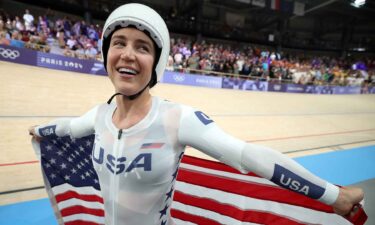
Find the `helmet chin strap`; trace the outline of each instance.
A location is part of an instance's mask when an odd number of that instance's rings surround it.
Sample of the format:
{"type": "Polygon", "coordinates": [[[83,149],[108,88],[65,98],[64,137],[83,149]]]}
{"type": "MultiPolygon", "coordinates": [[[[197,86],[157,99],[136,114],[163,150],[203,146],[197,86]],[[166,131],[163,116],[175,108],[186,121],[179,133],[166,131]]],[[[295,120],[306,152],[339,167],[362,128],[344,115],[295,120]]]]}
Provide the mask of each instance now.
{"type": "Polygon", "coordinates": [[[134,100],[140,96],[145,90],[149,85],[148,83],[142,90],[137,93],[133,95],[128,96],[121,93],[120,92],[113,94],[107,102],[107,104],[110,104],[114,97],[118,95],[123,95],[123,96],[128,98],[130,100],[134,100]]]}

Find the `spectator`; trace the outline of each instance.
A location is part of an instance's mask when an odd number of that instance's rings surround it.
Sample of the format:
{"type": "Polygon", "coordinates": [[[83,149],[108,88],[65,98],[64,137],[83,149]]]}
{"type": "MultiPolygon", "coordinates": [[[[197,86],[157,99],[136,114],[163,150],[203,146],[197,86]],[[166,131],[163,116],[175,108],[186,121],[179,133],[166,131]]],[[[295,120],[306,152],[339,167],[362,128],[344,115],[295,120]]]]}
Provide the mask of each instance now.
{"type": "Polygon", "coordinates": [[[38,33],[42,32],[45,36],[48,36],[49,34],[49,30],[47,22],[42,16],[39,16],[38,18],[37,31],[38,33]]]}
{"type": "Polygon", "coordinates": [[[5,31],[0,31],[0,45],[10,45],[10,40],[5,36],[7,36],[5,31]]]}
{"type": "Polygon", "coordinates": [[[67,44],[68,46],[71,50],[76,50],[75,47],[77,43],[78,45],[76,38],[76,37],[77,36],[74,35],[70,36],[66,42],[66,46],[67,44]]]}
{"type": "Polygon", "coordinates": [[[169,55],[167,64],[166,69],[168,71],[173,71],[174,69],[174,61],[172,56],[170,55],[169,55]]]}
{"type": "Polygon", "coordinates": [[[98,52],[93,46],[91,43],[87,43],[86,45],[85,54],[88,59],[95,59],[97,54],[98,54],[98,52]]]}
{"type": "Polygon", "coordinates": [[[22,41],[21,40],[22,35],[17,31],[14,31],[12,34],[12,36],[10,42],[10,46],[21,48],[24,48],[25,47],[25,43],[22,41]]]}
{"type": "Polygon", "coordinates": [[[25,11],[25,15],[24,13],[23,17],[25,25],[25,27],[26,31],[30,31],[34,25],[33,26],[34,19],[33,14],[32,16],[27,8],[25,11]]]}
{"type": "Polygon", "coordinates": [[[75,57],[79,58],[80,59],[86,59],[85,51],[83,47],[80,44],[76,43],[74,49],[75,47],[75,57]]]}
{"type": "Polygon", "coordinates": [[[74,51],[71,50],[68,45],[65,45],[65,47],[63,51],[63,55],[69,57],[74,57],[75,56],[74,51]]]}
{"type": "Polygon", "coordinates": [[[199,60],[200,62],[199,52],[197,51],[196,50],[190,58],[189,56],[188,63],[188,68],[194,71],[198,70],[199,68],[199,60]]]}
{"type": "Polygon", "coordinates": [[[23,23],[19,17],[17,16],[15,16],[15,20],[13,22],[13,28],[18,31],[22,31],[25,30],[25,27],[23,23]]]}
{"type": "Polygon", "coordinates": [[[58,40],[58,44],[60,47],[61,48],[65,48],[65,42],[64,37],[65,39],[64,34],[65,36],[63,20],[60,19],[56,21],[55,26],[56,33],[56,37],[58,40]]]}

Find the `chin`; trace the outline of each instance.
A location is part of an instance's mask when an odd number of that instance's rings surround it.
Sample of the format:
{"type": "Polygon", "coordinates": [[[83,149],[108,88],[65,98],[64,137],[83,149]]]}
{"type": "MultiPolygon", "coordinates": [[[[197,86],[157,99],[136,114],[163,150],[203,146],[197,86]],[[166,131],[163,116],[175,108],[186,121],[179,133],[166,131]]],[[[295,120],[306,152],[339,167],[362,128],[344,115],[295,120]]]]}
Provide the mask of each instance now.
{"type": "Polygon", "coordinates": [[[134,87],[133,85],[121,85],[121,87],[117,87],[116,90],[117,93],[120,93],[128,96],[133,95],[139,92],[142,88],[138,87],[134,87]]]}

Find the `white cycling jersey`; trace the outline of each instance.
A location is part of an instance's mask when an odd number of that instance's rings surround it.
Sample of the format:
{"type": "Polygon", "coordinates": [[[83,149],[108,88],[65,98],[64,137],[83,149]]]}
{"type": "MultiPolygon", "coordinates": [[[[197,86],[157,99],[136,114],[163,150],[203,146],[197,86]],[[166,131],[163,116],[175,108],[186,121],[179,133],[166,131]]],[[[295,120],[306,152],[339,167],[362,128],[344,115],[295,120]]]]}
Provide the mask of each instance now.
{"type": "Polygon", "coordinates": [[[53,133],[59,136],[71,135],[74,139],[95,133],[95,142],[92,157],[94,167],[98,175],[105,208],[105,225],[128,224],[135,225],[157,225],[174,224],[170,216],[170,211],[178,168],[185,146],[189,145],[243,172],[251,171],[284,187],[328,204],[334,203],[338,195],[339,188],[315,176],[294,161],[278,152],[262,146],[247,143],[237,139],[225,133],[207,116],[202,112],[187,106],[152,97],[152,106],[145,118],[135,125],[128,129],[117,129],[111,120],[116,107],[116,103],[99,105],[80,117],[72,119],[58,119],[45,126],[36,127],[35,132],[40,136],[46,136],[51,135],[51,127],[53,127],[53,133]],[[50,132],[43,132],[46,128],[50,132]]]}

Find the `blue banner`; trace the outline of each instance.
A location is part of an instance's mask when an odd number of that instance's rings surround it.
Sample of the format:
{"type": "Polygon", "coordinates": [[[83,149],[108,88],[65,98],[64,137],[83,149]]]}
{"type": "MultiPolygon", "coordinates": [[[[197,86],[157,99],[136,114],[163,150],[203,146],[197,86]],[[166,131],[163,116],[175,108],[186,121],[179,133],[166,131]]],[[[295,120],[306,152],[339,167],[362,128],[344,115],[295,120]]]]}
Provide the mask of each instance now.
{"type": "Polygon", "coordinates": [[[220,77],[210,76],[198,75],[194,75],[183,73],[173,72],[169,71],[165,71],[164,74],[162,82],[164,83],[179,84],[185,85],[196,86],[215,88],[221,88],[222,86],[222,78],[220,77]]]}

